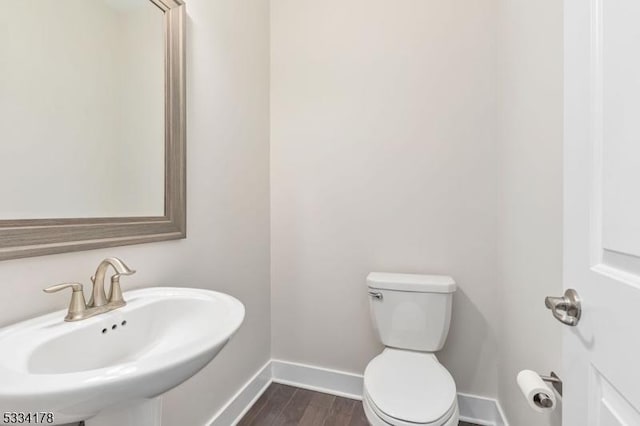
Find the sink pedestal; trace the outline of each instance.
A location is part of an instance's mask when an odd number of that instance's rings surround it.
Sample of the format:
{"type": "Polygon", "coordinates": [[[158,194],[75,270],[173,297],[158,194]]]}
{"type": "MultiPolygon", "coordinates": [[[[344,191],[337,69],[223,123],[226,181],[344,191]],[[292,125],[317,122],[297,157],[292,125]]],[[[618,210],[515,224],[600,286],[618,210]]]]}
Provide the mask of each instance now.
{"type": "Polygon", "coordinates": [[[105,409],[97,415],[85,421],[85,426],[161,426],[161,413],[162,405],[160,396],[152,399],[145,399],[132,401],[121,404],[105,409]]]}

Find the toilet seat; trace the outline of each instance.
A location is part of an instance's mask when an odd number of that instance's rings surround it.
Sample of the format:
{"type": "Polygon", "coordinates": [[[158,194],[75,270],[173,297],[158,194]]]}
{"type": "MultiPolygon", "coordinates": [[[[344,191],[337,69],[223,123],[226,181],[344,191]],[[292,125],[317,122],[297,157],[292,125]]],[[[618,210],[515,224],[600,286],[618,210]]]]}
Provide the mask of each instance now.
{"type": "Polygon", "coordinates": [[[370,410],[385,424],[403,426],[440,426],[457,422],[457,403],[455,382],[447,370],[441,365],[434,354],[387,348],[369,363],[364,373],[364,401],[370,410]]]}
{"type": "Polygon", "coordinates": [[[366,416],[369,422],[372,426],[458,426],[459,416],[459,411],[457,401],[448,413],[439,420],[428,424],[422,424],[410,422],[390,417],[382,412],[371,400],[369,396],[366,393],[363,397],[363,408],[366,416]]]}

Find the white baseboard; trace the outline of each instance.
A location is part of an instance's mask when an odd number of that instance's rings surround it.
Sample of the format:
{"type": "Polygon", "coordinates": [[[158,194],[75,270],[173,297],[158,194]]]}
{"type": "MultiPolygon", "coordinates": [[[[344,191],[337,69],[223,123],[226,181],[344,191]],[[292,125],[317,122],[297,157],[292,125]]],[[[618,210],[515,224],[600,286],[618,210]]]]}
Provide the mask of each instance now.
{"type": "Polygon", "coordinates": [[[272,383],[271,364],[269,360],[264,366],[257,371],[254,375],[212,418],[207,424],[209,426],[226,426],[235,425],[246,413],[268,387],[272,383]]]}
{"type": "Polygon", "coordinates": [[[274,359],[272,362],[272,378],[273,382],[284,384],[352,399],[361,400],[363,388],[363,377],[359,375],[325,368],[274,359]]]}
{"type": "Polygon", "coordinates": [[[462,393],[458,393],[458,401],[460,413],[460,420],[484,426],[509,426],[503,413],[498,401],[495,399],[462,393]]]}
{"type": "MultiPolygon", "coordinates": [[[[271,360],[260,369],[224,407],[217,412],[207,426],[222,426],[235,425],[250,408],[272,382],[284,384],[353,399],[362,400],[363,376],[351,373],[281,360],[271,360]]],[[[509,426],[497,400],[480,396],[458,393],[458,401],[461,420],[485,426],[509,426]]]]}

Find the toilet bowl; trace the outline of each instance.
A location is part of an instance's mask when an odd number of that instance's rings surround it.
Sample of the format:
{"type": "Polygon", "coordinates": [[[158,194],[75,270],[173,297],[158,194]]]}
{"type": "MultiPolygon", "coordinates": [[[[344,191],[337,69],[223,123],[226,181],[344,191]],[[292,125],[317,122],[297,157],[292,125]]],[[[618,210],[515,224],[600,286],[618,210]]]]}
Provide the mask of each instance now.
{"type": "Polygon", "coordinates": [[[458,410],[455,384],[449,372],[441,365],[433,354],[387,348],[370,362],[365,371],[364,381],[363,404],[369,422],[374,425],[413,426],[417,425],[432,426],[456,425],[458,420],[458,410]]]}
{"type": "Polygon", "coordinates": [[[409,422],[388,416],[376,409],[372,403],[368,398],[363,400],[363,408],[368,421],[373,426],[457,426],[459,423],[459,416],[457,402],[450,412],[442,418],[433,423],[419,423],[409,422]]]}
{"type": "Polygon", "coordinates": [[[458,424],[459,416],[455,383],[451,375],[433,354],[442,348],[447,336],[450,322],[452,294],[455,290],[455,283],[452,278],[444,276],[378,273],[372,273],[366,278],[371,298],[371,313],[374,325],[386,349],[370,361],[364,372],[363,405],[368,421],[375,426],[454,426],[458,424]]]}

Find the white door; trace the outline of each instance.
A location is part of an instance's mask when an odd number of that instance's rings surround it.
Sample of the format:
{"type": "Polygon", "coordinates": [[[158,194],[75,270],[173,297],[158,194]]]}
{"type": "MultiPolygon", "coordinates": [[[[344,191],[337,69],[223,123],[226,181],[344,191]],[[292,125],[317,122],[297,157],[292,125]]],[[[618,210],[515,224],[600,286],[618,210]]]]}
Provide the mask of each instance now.
{"type": "Polygon", "coordinates": [[[565,138],[564,287],[576,290],[582,302],[582,316],[577,326],[564,326],[563,351],[563,378],[565,382],[563,404],[563,426],[588,426],[640,425],[640,0],[565,0],[565,138]]]}

